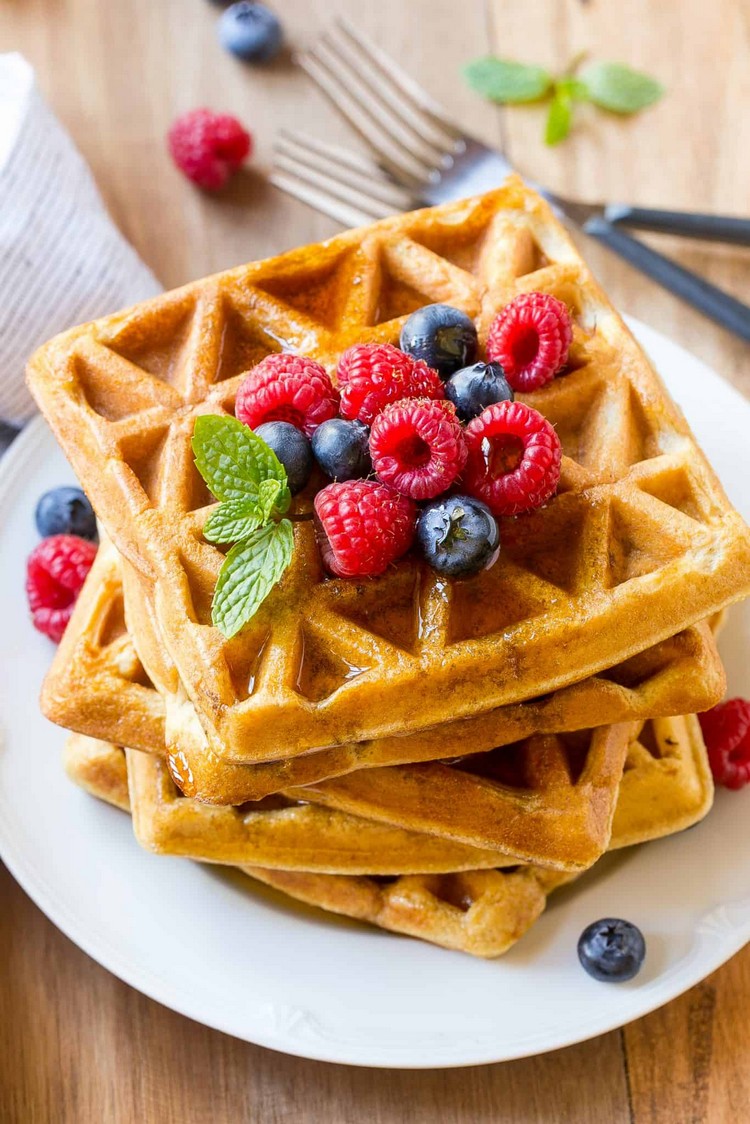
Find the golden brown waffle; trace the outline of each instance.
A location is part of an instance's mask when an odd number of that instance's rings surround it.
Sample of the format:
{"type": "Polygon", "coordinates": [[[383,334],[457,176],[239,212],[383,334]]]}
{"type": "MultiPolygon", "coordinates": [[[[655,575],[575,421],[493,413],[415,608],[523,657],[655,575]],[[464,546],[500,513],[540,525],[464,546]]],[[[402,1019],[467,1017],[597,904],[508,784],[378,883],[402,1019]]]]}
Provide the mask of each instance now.
{"type": "MultiPolygon", "coordinates": [[[[700,711],[714,704],[723,695],[726,679],[712,638],[706,626],[696,626],[609,671],[546,698],[504,708],[439,728],[401,737],[377,739],[367,745],[339,747],[285,761],[238,767],[219,760],[205,744],[200,731],[182,728],[170,751],[170,769],[185,793],[215,803],[240,804],[295,785],[309,784],[354,768],[475,753],[528,737],[532,732],[559,732],[682,711],[688,705],[700,711]]],[[[103,542],[62,644],[45,682],[41,705],[48,718],[78,732],[161,754],[165,753],[165,696],[178,711],[181,690],[176,670],[159,643],[149,607],[138,586],[129,602],[129,616],[141,648],[149,648],[151,667],[157,666],[159,694],[151,688],[125,628],[118,557],[109,543],[103,542]]]]}
{"type": "MultiPolygon", "coordinates": [[[[499,957],[527,931],[544,910],[548,892],[576,876],[534,867],[510,867],[499,870],[481,870],[435,875],[406,875],[399,877],[373,877],[274,870],[248,866],[239,868],[252,877],[308,904],[446,947],[484,957],[499,957]]],[[[66,744],[66,768],[73,781],[93,795],[125,810],[130,810],[125,753],[121,748],[95,740],[73,735],[66,744]]]]}
{"type": "MultiPolygon", "coordinates": [[[[534,867],[525,867],[389,879],[281,871],[246,866],[244,872],[304,902],[451,948],[486,957],[499,956],[526,932],[544,909],[549,891],[576,876],[534,867]]],[[[654,740],[647,724],[639,742],[631,742],[626,773],[616,811],[611,847],[624,846],[689,826],[709,810],[713,789],[699,727],[692,717],[654,724],[654,740]]],[[[113,746],[73,736],[66,750],[66,763],[70,776],[94,795],[127,807],[127,790],[124,784],[124,752],[113,746]]]]}
{"type": "Polygon", "coordinates": [[[29,383],[119,550],[153,583],[157,617],[185,688],[215,752],[239,763],[266,760],[436,725],[566,686],[619,663],[750,592],[750,531],[731,507],[679,411],[544,202],[513,177],[500,189],[480,198],[399,216],[310,247],[211,278],[58,337],[32,358],[29,383]],[[294,564],[245,631],[228,642],[210,625],[210,604],[222,553],[201,538],[210,498],[193,465],[190,443],[195,416],[230,411],[242,372],[280,345],[333,364],[344,347],[357,340],[397,340],[403,317],[427,301],[447,301],[475,316],[483,339],[492,314],[520,291],[550,291],[567,302],[575,321],[569,373],[528,397],[556,426],[564,451],[560,493],[545,509],[504,525],[501,558],[489,571],[465,582],[449,582],[409,558],[375,581],[324,580],[311,522],[296,522],[294,564]]]}

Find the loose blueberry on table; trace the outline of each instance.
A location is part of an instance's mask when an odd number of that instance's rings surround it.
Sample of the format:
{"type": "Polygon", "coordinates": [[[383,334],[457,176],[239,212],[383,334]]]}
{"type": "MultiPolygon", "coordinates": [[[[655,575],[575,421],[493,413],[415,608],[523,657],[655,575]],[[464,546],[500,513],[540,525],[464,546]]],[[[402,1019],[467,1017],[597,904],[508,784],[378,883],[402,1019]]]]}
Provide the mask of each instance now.
{"type": "Polygon", "coordinates": [[[278,17],[262,3],[243,1],[231,4],[219,19],[218,28],[219,43],[228,51],[245,61],[256,63],[269,61],[277,55],[282,45],[282,29],[278,17]]]}
{"type": "Polygon", "coordinates": [[[625,919],[605,918],[592,923],[581,934],[578,944],[578,954],[581,965],[589,975],[602,982],[625,982],[635,977],[641,969],[646,953],[645,940],[639,928],[625,919]]]}

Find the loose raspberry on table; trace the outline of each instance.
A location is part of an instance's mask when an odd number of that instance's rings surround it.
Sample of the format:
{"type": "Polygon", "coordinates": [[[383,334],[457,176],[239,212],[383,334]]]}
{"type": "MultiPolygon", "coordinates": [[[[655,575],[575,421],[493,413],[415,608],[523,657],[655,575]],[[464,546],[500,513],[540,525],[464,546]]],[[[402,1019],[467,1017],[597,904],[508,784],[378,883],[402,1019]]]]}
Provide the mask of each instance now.
{"type": "Polygon", "coordinates": [[[566,305],[554,296],[539,292],[519,294],[494,319],[489,330],[487,342],[487,359],[501,364],[510,385],[516,391],[527,392],[546,385],[566,366],[572,336],[572,326],[570,314],[566,305]]]}
{"type": "Polygon", "coordinates": [[[26,593],[35,628],[57,643],[61,640],[78,596],[97,553],[97,548],[94,543],[70,534],[58,534],[45,539],[33,550],[27,561],[26,593]]]}
{"type": "Polygon", "coordinates": [[[252,148],[252,137],[235,117],[225,114],[217,114],[206,108],[199,108],[186,113],[176,119],[169,130],[167,138],[169,150],[176,165],[189,179],[205,190],[212,191],[219,190],[250,155],[252,148]]]}
{"type": "Polygon", "coordinates": [[[750,783],[750,701],[740,698],[732,698],[703,713],[698,715],[706,745],[712,773],[716,783],[732,790],[737,790],[750,783]]]}
{"type": "Polygon", "coordinates": [[[373,467],[379,478],[403,494],[417,500],[431,499],[446,491],[458,477],[466,462],[467,446],[463,428],[451,402],[409,398],[389,405],[374,419],[370,435],[370,451],[373,467]]]}
{"type": "Polygon", "coordinates": [[[358,420],[368,425],[389,404],[405,398],[427,398],[436,400],[445,398],[443,384],[438,373],[424,363],[388,344],[359,344],[348,348],[340,358],[337,370],[337,376],[341,393],[341,413],[343,417],[358,420]]]}
{"type": "Polygon", "coordinates": [[[562,452],[559,439],[552,425],[537,411],[523,403],[503,401],[490,406],[466,427],[468,455],[463,477],[463,489],[485,503],[496,516],[518,515],[543,505],[554,495],[559,481],[562,452]]]}
{"type": "Polygon", "coordinates": [[[304,432],[308,438],[322,422],[337,416],[339,405],[338,395],[324,367],[313,359],[282,352],[269,355],[246,375],[237,392],[235,411],[237,419],[253,428],[271,421],[288,422],[304,432]]]}
{"type": "Polygon", "coordinates": [[[417,510],[412,500],[400,494],[386,484],[374,481],[353,480],[328,485],[317,494],[314,502],[316,529],[325,567],[339,577],[375,576],[381,574],[410,548],[414,539],[417,510]]]}

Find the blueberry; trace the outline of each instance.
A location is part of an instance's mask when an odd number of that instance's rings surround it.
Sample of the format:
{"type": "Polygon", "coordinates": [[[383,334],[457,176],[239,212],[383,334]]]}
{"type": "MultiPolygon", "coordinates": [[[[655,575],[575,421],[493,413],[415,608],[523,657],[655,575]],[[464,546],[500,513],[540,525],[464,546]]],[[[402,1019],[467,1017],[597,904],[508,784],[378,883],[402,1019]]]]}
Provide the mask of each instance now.
{"type": "Polygon", "coordinates": [[[497,402],[514,400],[514,393],[507,381],[502,366],[494,362],[487,363],[477,362],[454,373],[445,384],[446,397],[455,405],[458,416],[462,421],[467,422],[482,413],[485,408],[497,402]]]}
{"type": "Polygon", "coordinates": [[[482,502],[468,496],[455,495],[437,499],[426,505],[418,518],[416,536],[426,561],[439,573],[452,577],[468,576],[486,568],[493,563],[499,550],[500,540],[498,524],[490,509],[482,502]]]}
{"type": "Polygon", "coordinates": [[[640,929],[628,921],[612,918],[605,918],[592,923],[582,933],[578,942],[578,954],[581,964],[588,974],[598,980],[608,982],[623,982],[631,979],[639,972],[646,955],[645,941],[640,929]]]}
{"type": "Polygon", "coordinates": [[[313,458],[310,443],[305,435],[292,424],[280,421],[270,421],[260,425],[253,431],[263,439],[276,455],[286,471],[290,492],[294,495],[301,491],[309,480],[313,465],[313,458]]]}
{"type": "Polygon", "coordinates": [[[401,330],[400,345],[401,350],[425,362],[445,379],[459,369],[474,361],[477,351],[477,332],[473,321],[462,311],[447,305],[433,304],[417,310],[408,319],[401,330]]]}
{"type": "Polygon", "coordinates": [[[314,431],[312,439],[312,449],[319,466],[326,475],[337,481],[343,481],[367,477],[372,471],[369,449],[369,428],[359,421],[351,421],[335,418],[324,422],[314,431]]]}
{"type": "Polygon", "coordinates": [[[218,24],[218,33],[220,44],[227,50],[245,61],[258,62],[270,61],[278,52],[282,42],[282,28],[277,16],[263,4],[244,0],[234,3],[220,16],[218,24]]]}
{"type": "Polygon", "coordinates": [[[44,538],[58,534],[72,534],[91,541],[97,541],[97,533],[96,518],[89,500],[80,488],[69,486],[60,486],[43,494],[38,502],[35,513],[35,521],[38,532],[44,538]]]}

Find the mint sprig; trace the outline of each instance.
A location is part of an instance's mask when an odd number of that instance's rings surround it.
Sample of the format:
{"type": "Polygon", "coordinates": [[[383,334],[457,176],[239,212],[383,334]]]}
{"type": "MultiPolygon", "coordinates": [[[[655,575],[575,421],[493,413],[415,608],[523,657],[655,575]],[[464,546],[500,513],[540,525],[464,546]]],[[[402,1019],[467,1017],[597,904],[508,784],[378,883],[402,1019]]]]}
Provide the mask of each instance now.
{"type": "Polygon", "coordinates": [[[610,112],[627,115],[637,113],[656,102],[665,93],[662,85],[652,77],[620,63],[607,62],[593,63],[578,71],[584,56],[579,54],[562,74],[556,75],[542,67],[488,55],[470,62],[462,71],[469,86],[484,97],[501,104],[518,104],[544,100],[550,102],[545,127],[545,142],[550,145],[558,144],[569,135],[572,126],[576,102],[588,102],[610,112]]]}
{"type": "Polygon", "coordinates": [[[293,551],[293,529],[289,520],[276,521],[288,510],[291,500],[285,469],[269,446],[253,431],[233,417],[205,415],[196,419],[192,443],[197,468],[212,493],[220,502],[205,524],[203,534],[207,541],[221,544],[234,543],[221,568],[212,603],[212,621],[227,638],[233,636],[249,621],[288,567],[293,551]]]}

